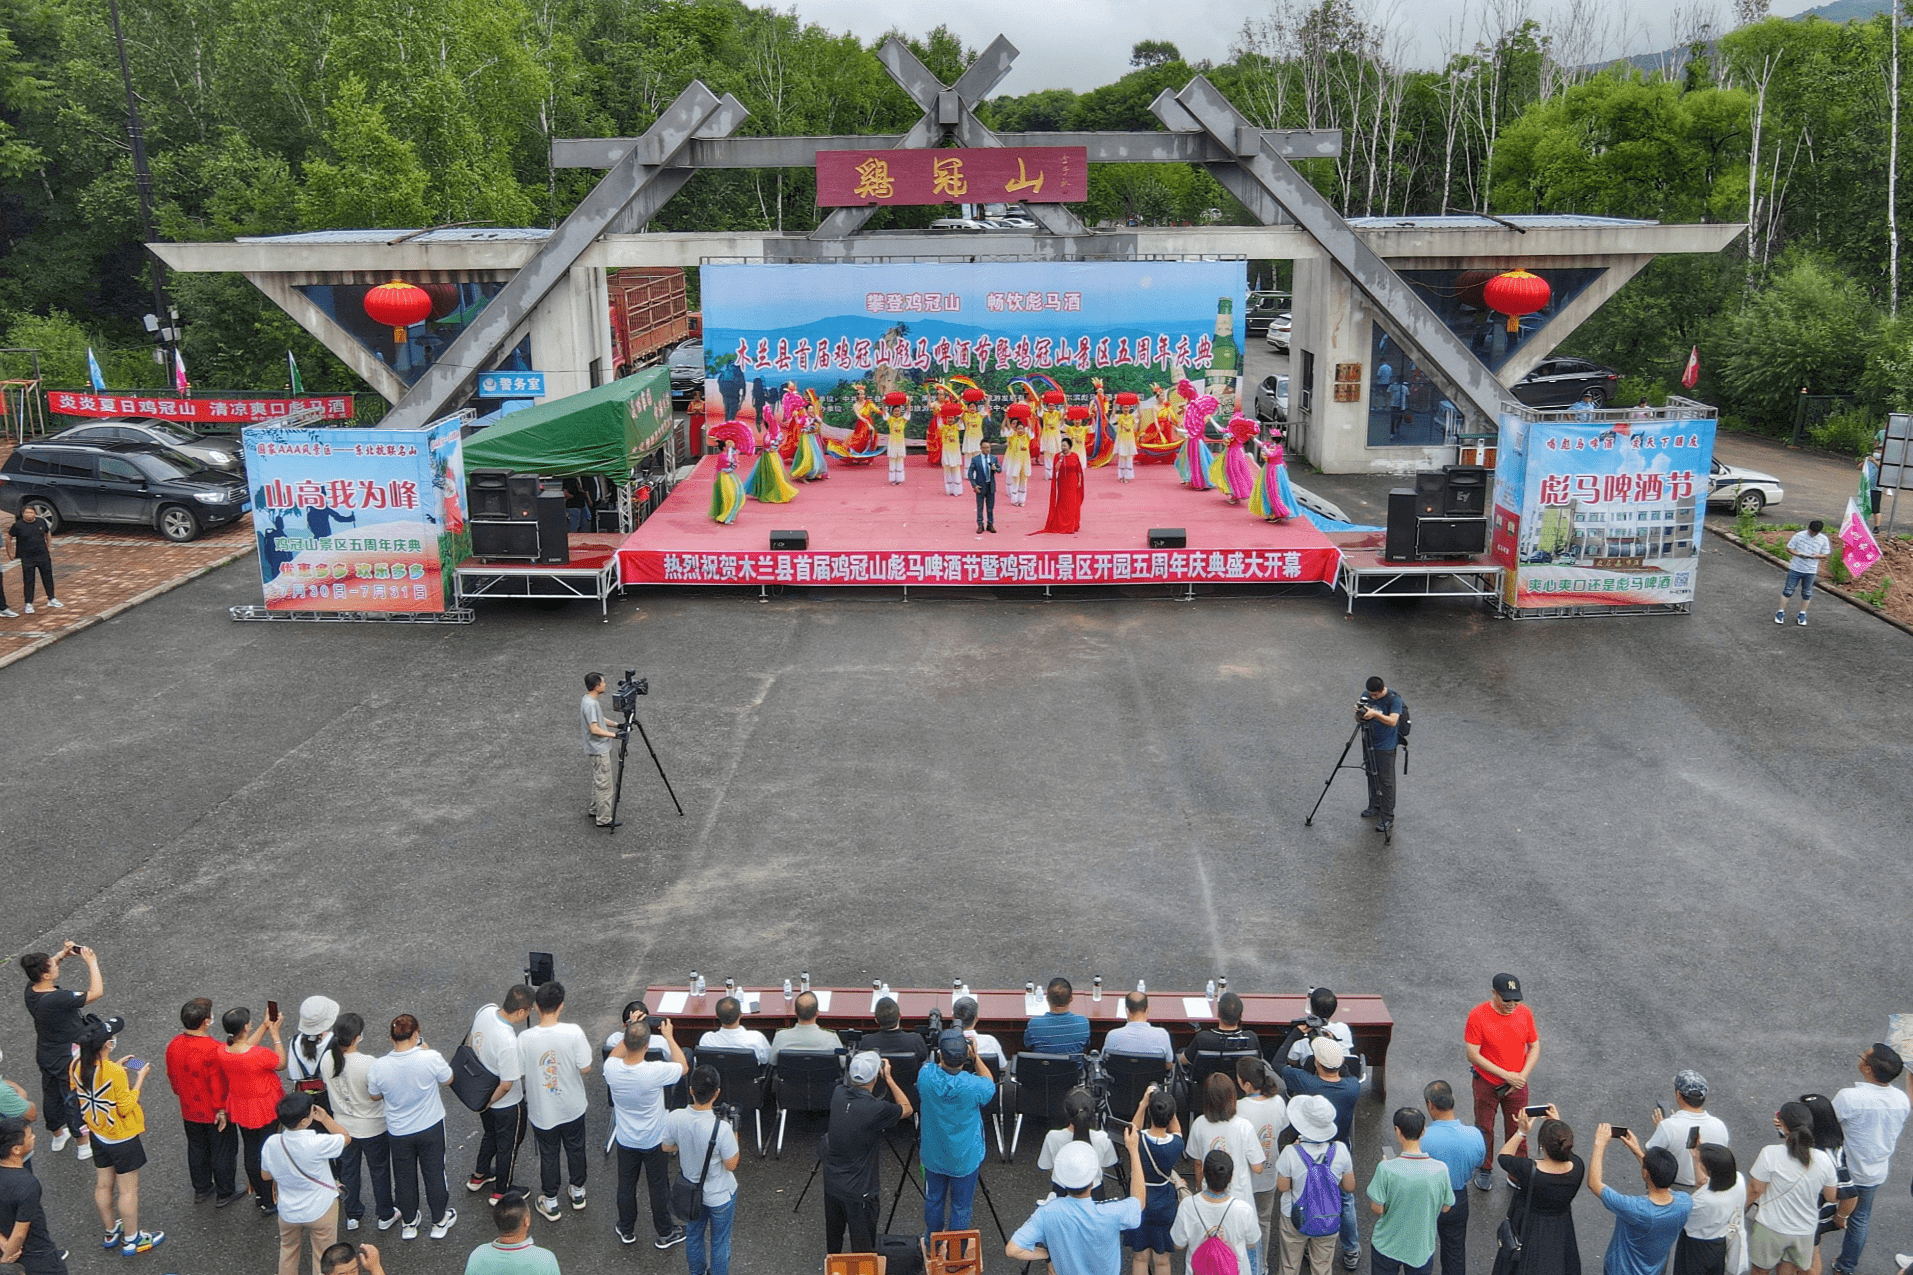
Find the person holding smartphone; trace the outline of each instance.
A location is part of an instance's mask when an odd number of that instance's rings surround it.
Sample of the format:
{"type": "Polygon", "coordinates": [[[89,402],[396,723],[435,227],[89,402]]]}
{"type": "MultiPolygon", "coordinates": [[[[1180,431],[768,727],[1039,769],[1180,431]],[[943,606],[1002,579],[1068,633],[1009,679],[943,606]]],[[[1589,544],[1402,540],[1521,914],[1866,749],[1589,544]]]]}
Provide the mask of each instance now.
{"type": "Polygon", "coordinates": [[[112,1060],[115,1036],[123,1023],[116,1019],[109,1022],[94,1021],[79,1043],[79,1054],[70,1065],[70,1080],[89,1131],[93,1135],[96,1178],[94,1199],[104,1230],[103,1248],[129,1257],[149,1252],[165,1240],[165,1232],[141,1230],[139,1219],[139,1172],[147,1161],[141,1138],[145,1123],[139,1095],[152,1070],[144,1060],[130,1057],[124,1065],[112,1060]]]}
{"type": "Polygon", "coordinates": [[[268,1001],[265,1020],[254,1026],[250,1009],[239,1006],[223,1014],[221,1024],[227,1035],[227,1047],[219,1058],[226,1075],[228,1092],[227,1113],[230,1122],[239,1128],[246,1174],[256,1205],[264,1215],[276,1215],[276,1190],[261,1170],[261,1155],[265,1141],[277,1128],[277,1105],[285,1093],[279,1075],[286,1065],[286,1053],[282,1038],[282,1021],[276,1002],[268,1001]],[[270,1034],[270,1048],[261,1042],[270,1034]]]}
{"type": "Polygon", "coordinates": [[[1657,1105],[1653,1116],[1655,1128],[1645,1144],[1646,1148],[1660,1147],[1674,1153],[1677,1164],[1676,1186],[1691,1191],[1696,1185],[1694,1157],[1689,1154],[1690,1149],[1702,1145],[1728,1146],[1730,1139],[1729,1131],[1724,1122],[1704,1110],[1708,1089],[1707,1079],[1697,1071],[1685,1069],[1676,1074],[1673,1084],[1677,1108],[1670,1114],[1657,1105]]]}
{"type": "Polygon", "coordinates": [[[52,1139],[49,1149],[57,1154],[78,1134],[77,1158],[90,1159],[93,1154],[90,1139],[70,1089],[69,1070],[73,1049],[86,1031],[82,1010],[103,997],[104,985],[98,959],[93,950],[68,940],[55,953],[31,952],[20,957],[20,965],[30,983],[25,995],[26,1008],[34,1021],[37,1041],[36,1058],[42,1077],[42,1113],[52,1139]],[[77,956],[85,963],[89,982],[85,992],[63,989],[58,984],[62,961],[77,956]]]}

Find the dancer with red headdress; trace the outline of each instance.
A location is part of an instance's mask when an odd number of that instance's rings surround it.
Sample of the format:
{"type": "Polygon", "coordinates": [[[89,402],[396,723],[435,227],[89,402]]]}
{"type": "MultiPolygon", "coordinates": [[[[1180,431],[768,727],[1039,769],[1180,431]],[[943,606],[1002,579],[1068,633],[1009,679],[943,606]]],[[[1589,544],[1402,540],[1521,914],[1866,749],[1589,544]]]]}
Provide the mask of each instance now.
{"type": "Polygon", "coordinates": [[[1115,395],[1116,411],[1114,422],[1116,437],[1114,451],[1118,481],[1123,482],[1133,481],[1135,474],[1135,459],[1139,452],[1137,410],[1139,397],[1135,392],[1121,391],[1115,395]]]}
{"type": "Polygon", "coordinates": [[[1045,469],[1046,477],[1053,478],[1055,461],[1060,449],[1062,434],[1063,406],[1066,396],[1062,391],[1052,390],[1043,393],[1038,447],[1045,469]]]}
{"type": "Polygon", "coordinates": [[[1253,498],[1256,485],[1256,470],[1246,454],[1245,447],[1248,441],[1257,435],[1255,422],[1238,414],[1232,417],[1227,427],[1228,443],[1225,451],[1211,462],[1209,477],[1212,484],[1222,491],[1231,505],[1253,498]]]}
{"type": "Polygon", "coordinates": [[[962,472],[961,431],[960,418],[963,411],[962,405],[953,400],[940,404],[936,426],[940,459],[946,495],[962,496],[962,472]]]}
{"type": "Polygon", "coordinates": [[[1272,430],[1271,441],[1263,445],[1263,461],[1250,507],[1252,513],[1270,522],[1284,522],[1294,515],[1296,507],[1285,464],[1285,451],[1280,430],[1272,430]]]}
{"type": "Polygon", "coordinates": [[[783,403],[786,429],[796,431],[799,437],[797,456],[791,467],[791,477],[807,482],[828,479],[828,461],[820,438],[820,423],[802,396],[793,390],[785,393],[783,403]]]}
{"type": "Polygon", "coordinates": [[[909,397],[902,391],[889,391],[884,397],[887,434],[888,481],[899,486],[904,482],[904,464],[907,446],[905,433],[909,419],[909,397]]]}
{"type": "Polygon", "coordinates": [[[1005,414],[1008,430],[1003,461],[1003,473],[1008,485],[1009,501],[1012,506],[1026,505],[1028,485],[1032,470],[1031,447],[1031,409],[1028,403],[1018,402],[1006,408],[1005,414]]]}
{"type": "Polygon", "coordinates": [[[986,393],[982,389],[970,388],[963,391],[964,407],[962,414],[962,455],[966,464],[968,458],[981,452],[989,410],[986,393]]]}
{"type": "Polygon", "coordinates": [[[1210,459],[1205,442],[1205,431],[1208,420],[1219,406],[1219,400],[1212,396],[1198,393],[1195,386],[1186,379],[1178,382],[1177,391],[1186,401],[1183,414],[1183,440],[1176,459],[1177,471],[1183,482],[1193,490],[1208,490],[1211,484],[1208,475],[1210,459]]]}
{"type": "Polygon", "coordinates": [[[747,458],[755,451],[755,441],[750,426],[734,419],[711,429],[709,437],[722,445],[723,453],[715,476],[710,513],[713,520],[723,524],[732,524],[744,504],[745,490],[737,476],[740,449],[747,458]]]}
{"type": "Polygon", "coordinates": [[[1084,494],[1084,468],[1071,437],[1064,435],[1055,466],[1050,493],[1050,507],[1045,525],[1037,533],[1073,534],[1079,531],[1081,510],[1084,494]]]}

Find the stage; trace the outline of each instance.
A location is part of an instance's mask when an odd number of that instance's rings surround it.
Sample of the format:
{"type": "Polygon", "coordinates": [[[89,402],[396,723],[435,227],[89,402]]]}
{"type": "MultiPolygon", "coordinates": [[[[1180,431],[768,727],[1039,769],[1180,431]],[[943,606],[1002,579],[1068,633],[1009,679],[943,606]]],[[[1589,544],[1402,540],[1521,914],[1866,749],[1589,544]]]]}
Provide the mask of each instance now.
{"type": "Polygon", "coordinates": [[[975,532],[975,500],[967,485],[959,498],[945,494],[941,472],[917,455],[908,460],[904,485],[891,486],[883,458],[863,467],[832,459],[828,480],[797,484],[797,498],[784,505],[767,505],[748,499],[733,525],[718,524],[708,516],[718,456],[707,456],[618,550],[623,584],[921,586],[1335,583],[1341,552],[1301,514],[1282,524],[1266,523],[1213,490],[1193,493],[1181,485],[1171,464],[1138,464],[1133,483],[1118,484],[1113,464],[1089,471],[1079,533],[1035,536],[1048,514],[1048,481],[1037,468],[1025,507],[1008,505],[1006,484],[999,482],[995,534],[975,532]],[[1187,549],[1149,549],[1147,535],[1151,527],[1181,527],[1187,531],[1187,549]],[[808,551],[771,551],[767,543],[771,530],[807,530],[808,551]]]}
{"type": "Polygon", "coordinates": [[[459,605],[467,606],[476,599],[512,598],[540,600],[597,599],[601,604],[601,617],[608,617],[608,597],[617,586],[619,536],[575,532],[568,535],[569,561],[563,564],[465,559],[454,568],[454,585],[459,605]]]}

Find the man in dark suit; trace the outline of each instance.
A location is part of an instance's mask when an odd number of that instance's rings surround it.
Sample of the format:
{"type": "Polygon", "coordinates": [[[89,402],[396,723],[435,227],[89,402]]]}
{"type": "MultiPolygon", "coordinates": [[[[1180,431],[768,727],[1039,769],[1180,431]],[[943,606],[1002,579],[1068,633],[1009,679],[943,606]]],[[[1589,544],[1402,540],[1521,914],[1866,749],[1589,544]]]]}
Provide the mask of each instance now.
{"type": "Polygon", "coordinates": [[[982,443],[980,452],[972,456],[966,468],[966,476],[975,493],[977,508],[977,531],[995,533],[994,520],[994,504],[998,474],[1001,470],[1000,460],[992,453],[992,443],[986,439],[982,443]]]}

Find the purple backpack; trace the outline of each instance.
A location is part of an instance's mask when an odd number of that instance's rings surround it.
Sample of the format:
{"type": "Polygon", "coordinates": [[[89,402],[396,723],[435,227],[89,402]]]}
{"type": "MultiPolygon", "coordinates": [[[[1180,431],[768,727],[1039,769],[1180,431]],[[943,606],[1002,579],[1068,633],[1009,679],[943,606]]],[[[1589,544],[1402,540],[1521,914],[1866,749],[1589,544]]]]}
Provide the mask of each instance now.
{"type": "Polygon", "coordinates": [[[1312,1159],[1299,1143],[1295,1149],[1306,1165],[1304,1181],[1291,1209],[1291,1222],[1298,1233],[1305,1236],[1319,1237],[1337,1234],[1341,1225],[1343,1206],[1341,1189],[1332,1168],[1335,1144],[1331,1143],[1324,1146],[1320,1161],[1312,1159]]]}

